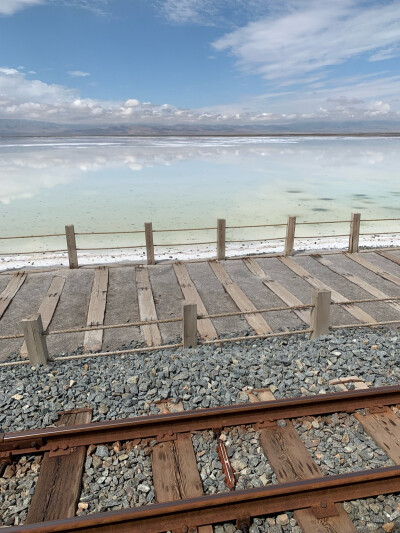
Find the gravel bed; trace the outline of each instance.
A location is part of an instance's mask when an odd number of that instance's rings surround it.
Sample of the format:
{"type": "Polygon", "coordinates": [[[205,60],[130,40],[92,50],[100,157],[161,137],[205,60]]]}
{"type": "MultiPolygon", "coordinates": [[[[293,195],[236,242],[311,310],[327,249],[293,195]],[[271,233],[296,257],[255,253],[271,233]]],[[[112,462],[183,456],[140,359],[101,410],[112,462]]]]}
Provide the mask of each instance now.
{"type": "Polygon", "coordinates": [[[146,443],[127,441],[122,444],[118,442],[111,445],[93,445],[88,448],[87,456],[84,468],[82,493],[78,505],[78,514],[87,514],[151,504],[155,502],[151,462],[146,443]]]}
{"type": "MultiPolygon", "coordinates": [[[[182,402],[185,409],[202,408],[249,401],[243,389],[268,388],[279,398],[335,391],[335,387],[329,385],[330,380],[355,374],[372,386],[398,384],[400,375],[398,356],[400,352],[400,330],[358,328],[324,336],[313,342],[301,336],[202,346],[188,350],[180,349],[121,356],[98,357],[53,363],[47,368],[24,366],[2,368],[0,375],[0,429],[4,432],[54,425],[59,411],[87,407],[93,407],[93,421],[121,418],[159,412],[154,402],[170,398],[173,403],[182,402]]],[[[297,425],[305,442],[319,438],[319,443],[308,448],[325,472],[359,469],[368,462],[369,466],[386,464],[386,460],[366,438],[352,417],[345,415],[337,424],[340,442],[327,442],[333,435],[321,417],[316,419],[320,427],[297,425]],[[333,443],[335,451],[332,471],[326,457],[333,443]],[[340,441],[348,434],[349,443],[340,441]],[[318,460],[317,453],[324,455],[318,460]],[[353,451],[343,451],[347,447],[353,451]]],[[[96,479],[104,477],[94,500],[80,501],[89,505],[82,513],[98,511],[101,507],[113,508],[120,489],[117,469],[124,460],[129,462],[133,470],[142,463],[131,449],[128,458],[120,461],[118,457],[126,455],[123,450],[116,452],[108,447],[112,461],[103,460],[98,472],[87,463],[85,484],[97,484],[96,479]]],[[[359,530],[376,531],[386,531],[379,526],[393,522],[397,528],[397,498],[389,497],[381,501],[377,498],[349,504],[354,520],[361,520],[359,530]]],[[[205,492],[210,493],[222,490],[223,475],[212,439],[207,440],[202,433],[192,437],[205,492]]],[[[3,520],[23,521],[25,509],[21,509],[33,488],[24,489],[24,481],[13,478],[21,487],[2,479],[0,505],[14,509],[3,514],[3,520]],[[17,492],[16,503],[4,504],[6,486],[9,494],[17,492]]],[[[234,431],[226,435],[227,439],[245,446],[233,460],[240,461],[248,445],[251,456],[247,456],[254,464],[249,475],[238,468],[239,478],[244,487],[256,481],[257,473],[256,456],[258,447],[256,433],[248,442],[234,431]]],[[[256,531],[298,531],[291,513],[274,523],[254,521],[252,528],[256,531]]],[[[134,491],[120,501],[120,506],[131,505],[139,491],[134,491]]],[[[153,490],[143,493],[151,500],[153,490]]],[[[145,503],[143,494],[137,503],[145,503]]],[[[149,484],[150,473],[143,482],[149,484]]],[[[88,495],[85,488],[82,498],[88,495]]],[[[26,471],[24,479],[30,477],[26,471]]]]}
{"type": "Polygon", "coordinates": [[[278,482],[270,466],[264,453],[259,441],[259,434],[250,426],[245,428],[238,426],[233,428],[228,432],[223,432],[220,437],[225,443],[227,450],[236,479],[236,490],[259,487],[278,482]]]}
{"type": "Polygon", "coordinates": [[[26,518],[31,499],[35,488],[40,469],[42,456],[23,456],[11,465],[7,466],[2,478],[0,478],[0,526],[16,526],[22,524],[26,518]]]}
{"type": "Polygon", "coordinates": [[[223,472],[221,463],[218,456],[217,449],[217,440],[212,431],[204,431],[192,435],[192,440],[197,462],[197,465],[205,494],[214,494],[218,492],[226,492],[227,488],[225,482],[225,476],[223,472]]]}
{"type": "Polygon", "coordinates": [[[400,369],[397,358],[400,348],[400,337],[397,331],[360,329],[323,336],[313,343],[303,336],[231,343],[219,346],[209,345],[187,350],[180,349],[121,356],[106,356],[53,363],[47,367],[32,367],[28,365],[2,368],[0,376],[0,428],[7,431],[53,425],[59,411],[90,406],[94,409],[94,421],[132,416],[158,412],[153,402],[169,398],[175,403],[182,399],[185,409],[202,408],[248,401],[242,389],[269,387],[277,398],[325,392],[336,388],[329,386],[329,380],[354,374],[374,386],[386,385],[399,383],[400,369]]]}

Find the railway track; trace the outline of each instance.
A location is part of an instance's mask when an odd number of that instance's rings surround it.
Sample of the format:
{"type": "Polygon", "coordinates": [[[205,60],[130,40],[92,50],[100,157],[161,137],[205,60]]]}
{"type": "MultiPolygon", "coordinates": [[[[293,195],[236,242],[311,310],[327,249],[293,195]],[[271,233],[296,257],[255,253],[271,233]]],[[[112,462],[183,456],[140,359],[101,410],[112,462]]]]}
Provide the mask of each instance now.
{"type": "Polygon", "coordinates": [[[251,518],[295,510],[295,518],[305,533],[319,532],[344,533],[357,531],[340,502],[400,492],[400,442],[400,419],[390,407],[400,404],[400,385],[380,388],[362,389],[275,401],[269,392],[264,394],[265,401],[214,408],[176,412],[119,420],[90,423],[90,410],[78,410],[61,414],[59,427],[0,434],[0,461],[3,469],[22,455],[43,455],[39,476],[29,509],[25,525],[11,527],[6,531],[43,533],[64,532],[162,532],[211,533],[213,524],[234,521],[243,532],[249,531],[251,518]],[[156,504],[95,514],[76,516],[88,446],[125,441],[145,442],[150,449],[156,504]],[[324,476],[295,430],[291,420],[307,416],[317,416],[343,412],[353,415],[377,444],[396,465],[336,475],[324,476]],[[223,439],[219,438],[222,430],[237,426],[251,427],[257,430],[263,451],[279,483],[245,490],[229,490],[235,488],[235,476],[223,439]],[[218,452],[228,489],[223,493],[204,495],[192,441],[193,434],[211,429],[218,442],[218,452]]]}

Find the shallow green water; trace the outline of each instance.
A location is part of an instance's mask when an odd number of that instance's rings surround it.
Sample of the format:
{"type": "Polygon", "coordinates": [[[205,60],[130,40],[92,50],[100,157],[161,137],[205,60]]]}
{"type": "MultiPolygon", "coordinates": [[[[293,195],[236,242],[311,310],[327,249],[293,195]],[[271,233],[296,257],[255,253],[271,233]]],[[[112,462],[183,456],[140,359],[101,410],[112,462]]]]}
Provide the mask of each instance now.
{"type": "MultiPolygon", "coordinates": [[[[282,223],[290,213],[298,216],[298,220],[349,220],[351,211],[361,212],[363,218],[394,218],[400,216],[400,138],[304,138],[173,138],[0,139],[0,204],[1,236],[63,232],[65,224],[74,224],[77,232],[142,229],[144,221],[152,221],[155,229],[168,228],[213,227],[217,218],[226,218],[229,225],[282,223]]],[[[116,243],[123,245],[142,242],[142,235],[121,237],[98,237],[87,240],[81,238],[81,246],[104,246],[116,243]]],[[[194,234],[157,234],[157,242],[207,241],[214,240],[214,231],[194,234]]],[[[283,234],[283,229],[231,231],[228,238],[248,238],[283,234]]],[[[0,242],[1,251],[18,251],[41,247],[43,243],[21,240],[0,242]]],[[[328,232],[346,233],[348,225],[337,225],[328,232]]],[[[396,230],[398,222],[378,226],[382,230],[396,230]]],[[[57,239],[47,240],[46,246],[52,248],[62,245],[57,239]]],[[[310,234],[311,226],[298,229],[304,235],[310,234]]],[[[313,233],[322,231],[320,227],[313,227],[313,233]]],[[[373,226],[364,225],[364,231],[373,226]]]]}

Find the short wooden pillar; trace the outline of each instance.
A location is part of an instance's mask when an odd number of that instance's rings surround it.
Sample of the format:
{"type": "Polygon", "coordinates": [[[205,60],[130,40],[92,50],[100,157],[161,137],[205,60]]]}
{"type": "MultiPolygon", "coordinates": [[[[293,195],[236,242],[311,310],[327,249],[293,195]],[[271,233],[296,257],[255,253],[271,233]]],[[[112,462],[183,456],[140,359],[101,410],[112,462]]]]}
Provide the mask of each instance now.
{"type": "Polygon", "coordinates": [[[183,348],[197,347],[197,305],[193,304],[183,303],[183,315],[182,336],[183,348]]]}
{"type": "Polygon", "coordinates": [[[293,255],[294,243],[296,224],[296,217],[294,216],[289,216],[288,219],[286,233],[285,245],[284,254],[285,256],[289,256],[293,255]]]}
{"type": "Polygon", "coordinates": [[[220,260],[225,260],[226,254],[226,220],[224,219],[218,219],[217,222],[217,259],[220,260]]]}
{"type": "Polygon", "coordinates": [[[29,359],[33,365],[47,365],[49,360],[46,339],[43,333],[43,328],[41,314],[37,313],[22,319],[22,327],[26,345],[29,359]]]}
{"type": "Polygon", "coordinates": [[[76,243],[76,239],[75,234],[74,225],[66,225],[65,228],[67,245],[69,262],[69,268],[74,269],[78,268],[78,261],[76,243]]]}
{"type": "Polygon", "coordinates": [[[314,306],[311,310],[311,320],[310,327],[312,331],[310,335],[310,339],[313,340],[322,335],[329,333],[331,299],[331,291],[325,290],[314,290],[312,294],[312,303],[314,306]]]}
{"type": "Polygon", "coordinates": [[[147,264],[151,265],[155,265],[155,255],[154,251],[153,232],[152,224],[152,222],[145,223],[145,230],[146,248],[147,260],[147,264]]]}
{"type": "Polygon", "coordinates": [[[348,249],[349,253],[358,253],[359,249],[360,224],[361,218],[361,213],[352,213],[351,218],[350,230],[349,243],[349,247],[348,249]]]}

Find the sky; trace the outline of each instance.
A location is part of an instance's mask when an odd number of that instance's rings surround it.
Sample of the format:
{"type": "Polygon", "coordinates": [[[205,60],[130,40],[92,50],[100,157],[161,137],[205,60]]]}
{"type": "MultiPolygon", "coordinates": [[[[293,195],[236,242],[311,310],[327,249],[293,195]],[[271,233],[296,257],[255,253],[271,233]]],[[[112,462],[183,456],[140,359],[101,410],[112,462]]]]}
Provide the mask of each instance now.
{"type": "Polygon", "coordinates": [[[0,119],[25,119],[59,123],[82,124],[266,124],[314,121],[375,121],[400,122],[400,1],[338,0],[331,2],[315,0],[0,0],[0,119]]]}

